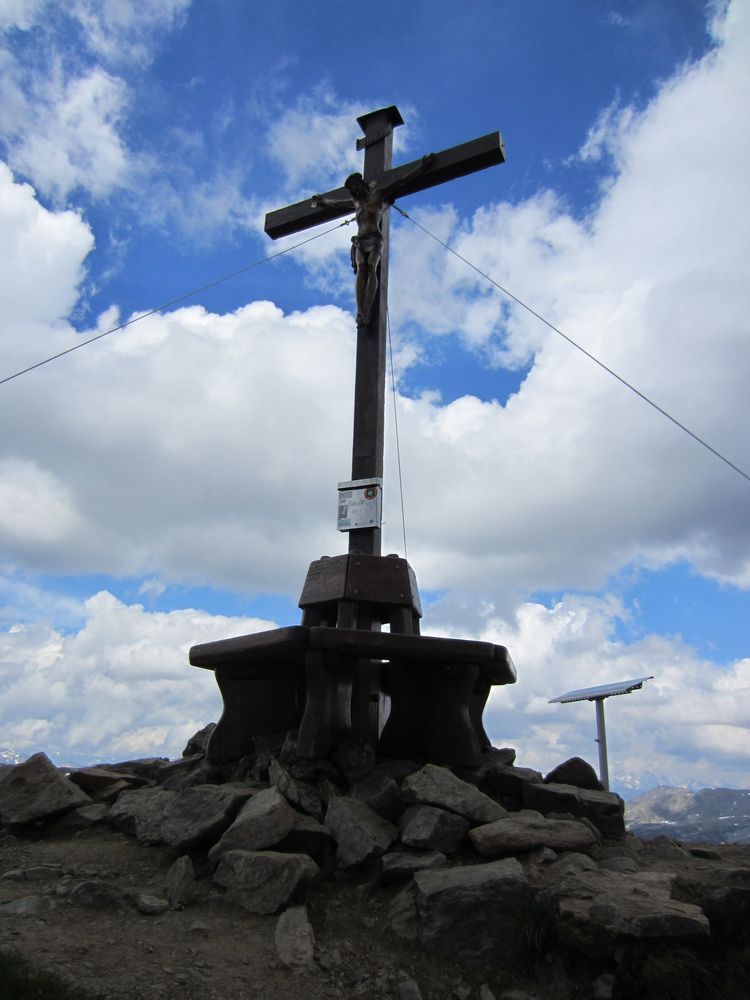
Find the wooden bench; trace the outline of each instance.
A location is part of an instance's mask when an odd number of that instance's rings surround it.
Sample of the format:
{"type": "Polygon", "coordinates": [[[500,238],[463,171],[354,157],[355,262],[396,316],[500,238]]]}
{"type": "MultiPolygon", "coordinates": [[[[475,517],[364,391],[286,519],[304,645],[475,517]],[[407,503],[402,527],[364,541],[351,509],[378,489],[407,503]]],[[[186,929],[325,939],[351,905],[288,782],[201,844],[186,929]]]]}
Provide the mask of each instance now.
{"type": "Polygon", "coordinates": [[[190,663],[214,671],[225,704],[223,713],[206,751],[211,759],[237,758],[253,752],[253,737],[298,728],[298,752],[305,757],[325,757],[340,741],[357,736],[371,742],[382,757],[425,757],[433,761],[460,764],[475,764],[489,741],[482,724],[482,712],[492,685],[515,683],[516,672],[506,647],[484,642],[399,633],[299,625],[194,646],[190,651],[190,663]],[[391,708],[381,728],[389,699],[391,708]]]}

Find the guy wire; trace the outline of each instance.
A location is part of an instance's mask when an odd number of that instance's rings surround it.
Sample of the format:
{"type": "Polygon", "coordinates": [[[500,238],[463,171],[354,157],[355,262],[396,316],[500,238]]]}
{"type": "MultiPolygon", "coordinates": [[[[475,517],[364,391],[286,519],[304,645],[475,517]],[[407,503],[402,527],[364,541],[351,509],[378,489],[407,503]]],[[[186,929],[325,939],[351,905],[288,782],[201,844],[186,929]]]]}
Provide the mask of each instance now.
{"type": "Polygon", "coordinates": [[[307,238],[298,243],[263,257],[235,271],[218,278],[204,285],[182,294],[159,306],[153,308],[90,338],[1,379],[0,386],[109,335],[124,329],[142,320],[165,310],[193,296],[217,286],[261,265],[279,257],[351,223],[352,219],[347,219],[337,225],[307,238]]]}
{"type": "Polygon", "coordinates": [[[750,475],[625,379],[549,321],[530,306],[453,248],[414,219],[394,203],[392,206],[405,218],[421,230],[524,309],[582,353],[633,393],[701,445],[750,483],[750,475]]]}
{"type": "Polygon", "coordinates": [[[408,561],[408,557],[403,484],[397,406],[397,399],[391,335],[390,314],[386,304],[387,333],[390,364],[395,435],[399,489],[400,497],[404,555],[404,559],[408,561]]]}

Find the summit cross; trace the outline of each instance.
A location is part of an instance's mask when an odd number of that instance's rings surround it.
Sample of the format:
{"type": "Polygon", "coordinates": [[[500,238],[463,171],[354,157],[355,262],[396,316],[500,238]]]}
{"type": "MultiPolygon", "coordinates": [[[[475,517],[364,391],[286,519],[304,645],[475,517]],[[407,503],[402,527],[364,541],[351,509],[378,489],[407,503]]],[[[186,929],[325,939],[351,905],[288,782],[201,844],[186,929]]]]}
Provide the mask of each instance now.
{"type": "MultiPolygon", "coordinates": [[[[349,176],[345,186],[269,213],[265,221],[265,232],[274,240],[356,212],[358,234],[353,238],[352,263],[357,275],[357,339],[352,460],[352,480],[382,479],[383,467],[390,205],[397,199],[497,164],[504,163],[504,148],[498,131],[398,167],[392,168],[393,129],[404,122],[395,105],[361,116],[357,120],[364,134],[357,142],[357,150],[365,150],[363,174],[349,176]]],[[[349,552],[370,555],[381,555],[381,527],[355,529],[349,532],[349,552]]]]}

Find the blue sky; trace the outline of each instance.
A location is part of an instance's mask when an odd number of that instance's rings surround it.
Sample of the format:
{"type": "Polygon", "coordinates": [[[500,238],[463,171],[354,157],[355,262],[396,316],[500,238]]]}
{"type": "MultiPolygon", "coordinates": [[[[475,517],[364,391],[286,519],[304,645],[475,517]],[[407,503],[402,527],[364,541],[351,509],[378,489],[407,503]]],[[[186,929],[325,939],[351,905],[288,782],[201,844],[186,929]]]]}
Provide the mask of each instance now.
{"type": "MultiPolygon", "coordinates": [[[[410,214],[746,471],[750,466],[746,417],[749,213],[746,185],[749,20],[745,4],[656,0],[513,3],[382,3],[373,22],[345,3],[1,0],[0,183],[3,377],[297,242],[270,243],[261,229],[265,212],[337,185],[359,165],[357,115],[397,103],[407,124],[396,131],[396,163],[500,129],[508,162],[403,201],[410,214]]],[[[181,750],[187,736],[221,711],[212,678],[187,666],[187,649],[195,642],[298,621],[297,600],[309,561],[347,546],[335,530],[335,483],[348,477],[354,335],[347,230],[339,229],[0,387],[0,741],[23,755],[42,748],[67,760],[181,750]]],[[[625,782],[647,772],[672,783],[750,785],[749,484],[408,222],[393,216],[390,300],[409,553],[426,605],[423,631],[491,639],[508,645],[519,669],[518,685],[492,694],[487,726],[496,743],[516,745],[520,762],[546,771],[572,754],[596,758],[590,706],[547,706],[546,699],[569,689],[654,673],[654,683],[611,706],[611,770],[625,782]]],[[[384,535],[388,551],[403,549],[390,411],[384,535]]]]}

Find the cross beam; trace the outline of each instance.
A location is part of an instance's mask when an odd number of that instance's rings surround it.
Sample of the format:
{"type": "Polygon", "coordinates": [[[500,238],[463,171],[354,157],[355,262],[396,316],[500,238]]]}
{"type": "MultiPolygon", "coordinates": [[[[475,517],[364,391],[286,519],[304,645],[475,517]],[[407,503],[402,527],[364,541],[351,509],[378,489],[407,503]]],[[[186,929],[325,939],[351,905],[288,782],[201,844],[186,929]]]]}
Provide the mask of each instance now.
{"type": "MultiPolygon", "coordinates": [[[[365,150],[363,176],[366,183],[384,192],[379,228],[382,244],[377,272],[378,286],[369,316],[358,322],[351,480],[382,478],[383,466],[385,384],[386,365],[389,222],[389,204],[396,198],[415,193],[505,161],[501,135],[496,132],[434,154],[427,163],[419,160],[392,169],[392,131],[404,122],[397,108],[391,106],[357,118],[364,135],[357,143],[357,148],[365,150]],[[387,198],[387,191],[397,191],[387,198]]],[[[350,214],[355,206],[351,191],[344,187],[267,214],[264,231],[274,240],[350,214]],[[325,202],[344,202],[334,206],[325,202]]],[[[380,526],[349,531],[349,552],[367,555],[381,555],[380,526]]]]}
{"type": "MultiPolygon", "coordinates": [[[[504,150],[500,133],[496,131],[484,136],[439,152],[428,169],[421,175],[406,181],[399,193],[399,198],[419,192],[488,167],[505,162],[504,150]]],[[[267,214],[265,222],[265,231],[270,238],[277,239],[331,221],[352,213],[350,208],[313,207],[308,199],[267,214]]],[[[400,177],[414,171],[420,161],[416,160],[386,171],[378,181],[384,186],[399,181],[400,177]]],[[[341,187],[326,193],[324,198],[334,200],[341,200],[349,197],[346,188],[341,187]]]]}

